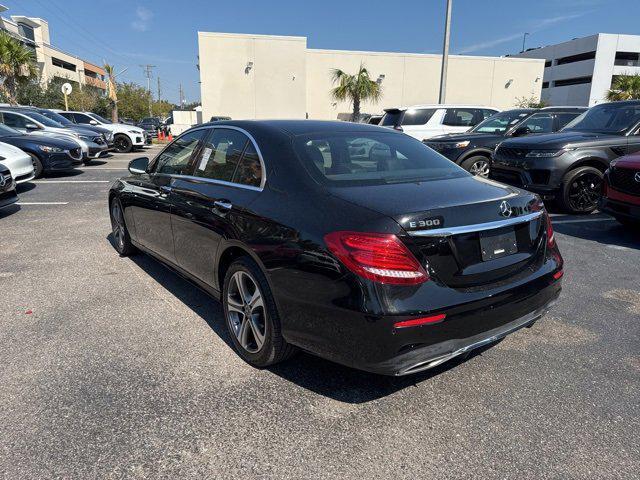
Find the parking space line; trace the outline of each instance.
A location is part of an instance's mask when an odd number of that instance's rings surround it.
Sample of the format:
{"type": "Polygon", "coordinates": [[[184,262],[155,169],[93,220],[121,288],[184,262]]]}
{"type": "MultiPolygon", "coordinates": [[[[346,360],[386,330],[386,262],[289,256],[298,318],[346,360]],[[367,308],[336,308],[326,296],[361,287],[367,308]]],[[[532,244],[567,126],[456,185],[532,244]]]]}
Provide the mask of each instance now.
{"type": "Polygon", "coordinates": [[[109,183],[112,181],[106,180],[39,180],[32,183],[40,183],[38,184],[49,183],[53,184],[56,183],[109,183]]]}
{"type": "Polygon", "coordinates": [[[611,218],[596,218],[592,219],[575,219],[563,220],[553,221],[553,225],[562,224],[578,223],[599,222],[605,222],[616,221],[615,219],[611,218]]]}
{"type": "Polygon", "coordinates": [[[126,166],[122,167],[86,167],[78,168],[83,171],[102,170],[127,170],[126,166]]]}
{"type": "Polygon", "coordinates": [[[66,205],[70,202],[16,202],[16,205],[24,206],[39,205],[66,205]]]}

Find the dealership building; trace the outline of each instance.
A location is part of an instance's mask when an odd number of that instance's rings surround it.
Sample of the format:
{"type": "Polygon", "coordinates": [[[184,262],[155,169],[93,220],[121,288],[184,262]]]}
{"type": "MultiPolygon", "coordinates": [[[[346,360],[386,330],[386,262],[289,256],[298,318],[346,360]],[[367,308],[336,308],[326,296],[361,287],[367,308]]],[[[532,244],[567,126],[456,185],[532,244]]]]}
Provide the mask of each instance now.
{"type": "Polygon", "coordinates": [[[606,100],[606,94],[616,76],[640,74],[640,35],[606,34],[602,33],[557,44],[525,51],[512,56],[518,58],[536,58],[545,60],[544,77],[542,87],[542,100],[552,105],[592,106],[606,100]]]}
{"type": "MultiPolygon", "coordinates": [[[[381,100],[376,104],[365,102],[360,106],[363,113],[381,113],[385,108],[438,102],[441,55],[308,49],[306,37],[278,36],[198,32],[202,108],[205,121],[212,116],[229,116],[236,119],[271,118],[292,118],[335,119],[352,110],[349,102],[336,102],[330,95],[332,85],[331,70],[337,68],[354,74],[362,62],[369,71],[372,78],[381,84],[383,93],[381,100]]],[[[513,107],[518,98],[540,98],[545,60],[531,58],[493,57],[449,55],[446,103],[477,104],[505,109],[513,107]]]]}

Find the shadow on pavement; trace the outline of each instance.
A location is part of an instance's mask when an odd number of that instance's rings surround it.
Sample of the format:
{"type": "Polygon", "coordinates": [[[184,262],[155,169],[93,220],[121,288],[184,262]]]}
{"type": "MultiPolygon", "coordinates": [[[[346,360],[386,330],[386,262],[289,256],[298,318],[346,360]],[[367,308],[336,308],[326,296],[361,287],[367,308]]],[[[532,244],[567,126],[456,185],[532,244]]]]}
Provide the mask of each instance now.
{"type": "Polygon", "coordinates": [[[602,215],[593,216],[593,218],[572,216],[561,217],[557,216],[552,218],[554,231],[561,234],[596,242],[606,245],[610,245],[636,249],[640,249],[640,229],[622,225],[610,217],[602,215]],[[595,220],[593,221],[574,221],[575,220],[595,220]]]}
{"type": "Polygon", "coordinates": [[[31,181],[27,181],[29,182],[21,183],[16,185],[16,192],[19,196],[19,194],[28,192],[34,189],[37,185],[31,181]]]}
{"type": "Polygon", "coordinates": [[[18,212],[20,210],[20,206],[15,204],[11,204],[11,205],[1,208],[0,209],[0,219],[7,217],[13,214],[18,212]]]}
{"type": "MultiPolygon", "coordinates": [[[[403,377],[384,376],[361,371],[337,364],[303,352],[299,353],[288,361],[268,368],[268,370],[282,378],[318,394],[346,403],[364,403],[384,397],[405,388],[413,386],[458,366],[468,359],[478,355],[494,345],[489,345],[476,350],[465,357],[459,357],[427,371],[403,377]]],[[[131,260],[170,293],[203,319],[216,334],[227,344],[228,348],[234,348],[225,325],[221,304],[195,285],[149,255],[141,253],[130,257],[131,260]]],[[[112,237],[110,233],[107,238],[113,247],[112,237]]]]}

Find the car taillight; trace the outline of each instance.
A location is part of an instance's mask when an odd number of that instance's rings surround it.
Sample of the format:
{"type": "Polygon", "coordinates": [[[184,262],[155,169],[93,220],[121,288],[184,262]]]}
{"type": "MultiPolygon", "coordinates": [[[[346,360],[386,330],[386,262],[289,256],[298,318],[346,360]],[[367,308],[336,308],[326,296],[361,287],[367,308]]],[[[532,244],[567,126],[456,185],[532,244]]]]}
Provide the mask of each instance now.
{"type": "Polygon", "coordinates": [[[555,245],[555,240],[554,233],[550,216],[546,211],[544,215],[546,226],[547,246],[550,247],[554,247],[555,245]]]}
{"type": "Polygon", "coordinates": [[[404,328],[418,326],[428,324],[440,323],[446,318],[446,314],[433,315],[433,316],[417,318],[408,320],[401,321],[394,324],[394,328],[404,328]]]}
{"type": "Polygon", "coordinates": [[[352,272],[360,276],[380,283],[402,285],[414,285],[427,281],[429,278],[427,273],[407,247],[393,234],[370,233],[346,231],[339,231],[325,235],[324,240],[330,251],[352,272]]]}

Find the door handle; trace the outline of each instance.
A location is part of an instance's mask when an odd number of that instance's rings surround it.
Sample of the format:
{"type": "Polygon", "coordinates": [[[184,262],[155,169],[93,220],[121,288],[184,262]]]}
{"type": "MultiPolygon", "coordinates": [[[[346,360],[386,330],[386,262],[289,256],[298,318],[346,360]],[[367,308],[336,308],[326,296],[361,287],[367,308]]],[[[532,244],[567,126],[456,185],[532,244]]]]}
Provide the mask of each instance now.
{"type": "Polygon", "coordinates": [[[233,206],[230,202],[222,200],[218,200],[220,201],[214,201],[214,205],[217,209],[225,211],[231,210],[233,206]]]}

